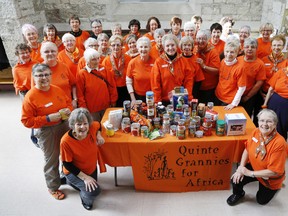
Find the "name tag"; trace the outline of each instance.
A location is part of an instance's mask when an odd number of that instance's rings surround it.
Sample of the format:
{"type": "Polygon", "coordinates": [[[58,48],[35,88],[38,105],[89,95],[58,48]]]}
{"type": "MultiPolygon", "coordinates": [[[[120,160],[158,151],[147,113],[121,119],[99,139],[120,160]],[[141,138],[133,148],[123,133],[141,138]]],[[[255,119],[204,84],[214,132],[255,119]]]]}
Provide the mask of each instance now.
{"type": "Polygon", "coordinates": [[[164,64],[166,65],[162,65],[162,68],[168,67],[168,64],[164,64]]]}
{"type": "Polygon", "coordinates": [[[104,67],[102,67],[97,71],[101,71],[104,70],[104,67]]]}
{"type": "Polygon", "coordinates": [[[155,66],[153,65],[155,64],[150,64],[151,67],[155,66]]]}
{"type": "Polygon", "coordinates": [[[256,143],[258,143],[258,140],[254,137],[252,137],[252,140],[256,143]]]}
{"type": "Polygon", "coordinates": [[[50,102],[46,104],[45,105],[46,108],[52,106],[53,104],[54,103],[50,102]]]}
{"type": "Polygon", "coordinates": [[[269,63],[265,63],[265,66],[270,66],[272,64],[269,63]]]}

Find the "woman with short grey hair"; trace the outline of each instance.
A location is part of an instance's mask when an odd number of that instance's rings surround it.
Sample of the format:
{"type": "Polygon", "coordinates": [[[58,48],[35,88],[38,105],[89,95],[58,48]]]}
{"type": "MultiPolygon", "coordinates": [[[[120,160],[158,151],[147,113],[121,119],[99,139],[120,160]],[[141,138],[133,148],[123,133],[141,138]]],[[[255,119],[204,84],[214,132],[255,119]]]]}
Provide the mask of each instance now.
{"type": "Polygon", "coordinates": [[[154,35],[155,43],[156,43],[155,45],[151,47],[150,54],[155,60],[161,55],[164,51],[162,44],[162,39],[165,34],[165,30],[161,28],[159,28],[155,30],[154,35]]]}
{"type": "Polygon", "coordinates": [[[93,120],[88,110],[84,108],[77,108],[71,112],[69,119],[69,124],[70,130],[64,134],[61,140],[60,148],[61,154],[61,159],[63,163],[63,170],[68,184],[81,193],[79,193],[83,207],[87,210],[91,210],[93,207],[93,203],[96,197],[100,194],[101,190],[97,182],[97,162],[100,166],[100,172],[106,172],[105,166],[102,160],[98,146],[103,145],[105,141],[101,134],[101,126],[99,122],[93,120]]]}

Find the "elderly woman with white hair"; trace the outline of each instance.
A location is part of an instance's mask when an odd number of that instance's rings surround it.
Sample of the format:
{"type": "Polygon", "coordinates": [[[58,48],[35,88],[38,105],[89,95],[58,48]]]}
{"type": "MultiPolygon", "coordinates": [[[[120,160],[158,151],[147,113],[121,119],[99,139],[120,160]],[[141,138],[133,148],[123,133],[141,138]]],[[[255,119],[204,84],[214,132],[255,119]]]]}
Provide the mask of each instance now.
{"type": "Polygon", "coordinates": [[[200,30],[197,34],[196,39],[198,46],[197,57],[197,63],[199,64],[203,71],[205,78],[206,79],[202,81],[199,93],[199,102],[204,103],[206,104],[207,102],[215,100],[215,89],[218,83],[219,76],[220,60],[219,54],[217,50],[210,44],[208,42],[210,38],[210,31],[200,30]]]}
{"type": "MultiPolygon", "coordinates": [[[[98,51],[99,45],[98,40],[92,37],[89,37],[84,43],[85,50],[89,48],[90,48],[94,49],[98,51]]],[[[77,72],[81,70],[81,69],[85,67],[86,63],[84,56],[82,56],[79,61],[78,64],[77,68],[77,72]]],[[[100,61],[100,65],[101,63],[104,58],[101,58],[100,61]]]]}
{"type": "Polygon", "coordinates": [[[76,77],[77,70],[77,66],[80,59],[83,55],[83,50],[77,47],[76,46],[76,39],[73,35],[69,33],[65,33],[62,38],[62,41],[64,45],[65,49],[59,52],[58,55],[58,60],[61,62],[66,64],[74,75],[76,77]]]}
{"type": "Polygon", "coordinates": [[[113,74],[106,70],[105,67],[99,65],[100,57],[100,53],[94,49],[88,48],[84,53],[84,57],[86,62],[86,66],[78,72],[77,77],[77,93],[78,97],[79,107],[87,108],[90,112],[94,120],[100,122],[104,114],[105,110],[111,106],[115,106],[118,96],[113,74]]]}
{"type": "Polygon", "coordinates": [[[22,27],[22,33],[24,40],[26,43],[31,49],[31,56],[32,60],[34,60],[38,62],[42,62],[43,60],[40,53],[41,43],[38,42],[39,37],[37,28],[33,25],[29,24],[24,24],[22,27]]]}
{"type": "MultiPolygon", "coordinates": [[[[276,113],[269,109],[264,109],[259,112],[258,117],[259,128],[256,128],[251,134],[245,144],[245,148],[242,154],[241,162],[236,171],[232,176],[231,179],[233,190],[233,194],[227,198],[227,204],[232,206],[238,204],[241,199],[245,196],[244,186],[251,182],[258,182],[258,190],[256,194],[256,200],[258,204],[263,205],[268,204],[278,191],[283,187],[283,183],[285,179],[285,166],[287,154],[286,153],[286,148],[287,144],[284,138],[277,132],[276,127],[278,120],[276,113]]],[[[249,193],[249,202],[251,202],[251,196],[249,193]]]]}
{"type": "Polygon", "coordinates": [[[240,41],[236,38],[227,40],[224,50],[225,59],[221,63],[219,71],[219,81],[217,86],[215,92],[217,98],[215,102],[215,106],[216,105],[226,106],[223,109],[230,110],[237,106],[240,102],[243,94],[246,88],[246,78],[245,73],[243,69],[237,59],[237,55],[240,47],[240,41]]]}
{"type": "Polygon", "coordinates": [[[136,101],[136,100],[140,100],[145,101],[146,99],[146,93],[147,91],[151,91],[151,86],[150,82],[151,70],[153,66],[154,62],[154,59],[149,55],[151,47],[150,39],[146,37],[142,37],[137,40],[137,48],[140,54],[129,62],[126,75],[126,85],[131,98],[131,104],[133,107],[136,101]]]}
{"type": "Polygon", "coordinates": [[[185,22],[184,25],[183,30],[185,31],[182,33],[185,33],[181,36],[189,36],[193,38],[194,41],[196,38],[196,27],[192,21],[187,21],[189,22],[185,22]]]}
{"type": "Polygon", "coordinates": [[[164,53],[158,58],[156,60],[152,68],[151,75],[151,87],[154,94],[154,98],[155,102],[161,102],[165,105],[170,103],[169,93],[177,86],[182,86],[187,89],[188,93],[188,98],[189,102],[193,97],[192,95],[193,83],[193,73],[187,61],[177,52],[178,44],[178,40],[176,36],[172,34],[166,34],[162,40],[162,44],[164,49],[164,53]]]}
{"type": "Polygon", "coordinates": [[[240,55],[244,55],[244,43],[245,39],[250,37],[251,33],[251,27],[247,25],[243,25],[245,26],[241,26],[239,32],[240,46],[240,50],[238,54],[238,56],[240,55]]]}
{"type": "Polygon", "coordinates": [[[59,87],[65,92],[67,96],[72,102],[73,108],[77,108],[77,104],[76,85],[76,79],[66,64],[57,61],[58,48],[56,44],[52,42],[46,42],[42,44],[41,49],[41,55],[44,60],[43,63],[48,65],[49,66],[52,73],[51,76],[52,77],[51,84],[55,85],[59,87]]]}
{"type": "Polygon", "coordinates": [[[160,28],[159,28],[154,31],[154,33],[155,45],[151,47],[150,54],[155,60],[159,57],[160,57],[160,56],[164,51],[162,44],[162,39],[165,34],[166,34],[164,29],[160,28]]]}

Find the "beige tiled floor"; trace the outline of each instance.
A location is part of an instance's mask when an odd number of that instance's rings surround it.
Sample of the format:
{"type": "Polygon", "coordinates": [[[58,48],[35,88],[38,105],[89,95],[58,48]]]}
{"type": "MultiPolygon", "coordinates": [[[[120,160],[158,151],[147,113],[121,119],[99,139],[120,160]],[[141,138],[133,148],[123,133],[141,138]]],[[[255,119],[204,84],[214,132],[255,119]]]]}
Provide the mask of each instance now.
{"type": "MultiPolygon", "coordinates": [[[[113,168],[109,168],[107,173],[99,175],[99,183],[103,189],[102,193],[96,200],[92,211],[85,210],[80,203],[79,193],[68,186],[61,186],[67,196],[66,200],[58,201],[52,198],[48,193],[46,188],[42,171],[42,152],[32,144],[29,138],[30,130],[23,127],[20,122],[21,104],[20,99],[15,96],[13,92],[6,92],[0,91],[0,143],[1,148],[0,153],[0,216],[44,216],[48,215],[59,216],[97,215],[104,216],[173,216],[216,215],[227,216],[233,215],[244,216],[287,215],[288,209],[288,191],[284,187],[271,202],[265,206],[258,205],[255,201],[255,195],[257,188],[257,184],[253,183],[247,186],[245,199],[237,206],[231,207],[226,204],[226,198],[231,194],[231,190],[217,191],[211,191],[180,193],[165,193],[139,192],[134,190],[132,172],[130,167],[118,168],[118,181],[121,186],[115,188],[114,181],[113,168]]],[[[288,181],[284,182],[287,186],[288,181]]]]}

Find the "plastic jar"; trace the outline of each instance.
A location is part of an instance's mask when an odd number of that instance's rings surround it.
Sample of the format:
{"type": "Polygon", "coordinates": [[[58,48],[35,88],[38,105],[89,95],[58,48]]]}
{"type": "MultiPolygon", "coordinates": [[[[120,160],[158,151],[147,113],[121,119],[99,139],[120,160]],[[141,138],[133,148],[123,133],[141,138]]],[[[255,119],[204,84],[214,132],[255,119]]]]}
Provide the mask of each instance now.
{"type": "Polygon", "coordinates": [[[132,123],[131,126],[131,134],[134,136],[140,136],[140,123],[132,123]]]}
{"type": "Polygon", "coordinates": [[[216,135],[219,136],[224,136],[225,134],[225,121],[223,120],[217,120],[216,123],[216,135]]]}
{"type": "Polygon", "coordinates": [[[130,119],[129,117],[125,117],[124,119],[123,117],[121,124],[121,128],[122,132],[126,133],[130,133],[131,131],[131,124],[130,119]]]}
{"type": "Polygon", "coordinates": [[[109,138],[110,137],[114,136],[115,132],[112,124],[108,124],[106,127],[106,134],[109,138]]]}

